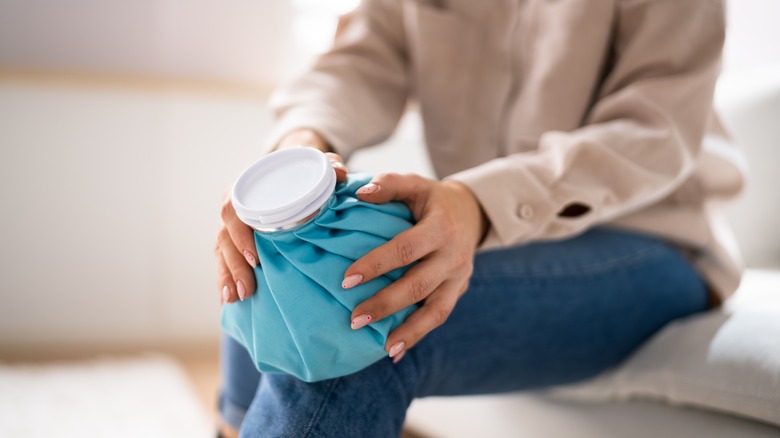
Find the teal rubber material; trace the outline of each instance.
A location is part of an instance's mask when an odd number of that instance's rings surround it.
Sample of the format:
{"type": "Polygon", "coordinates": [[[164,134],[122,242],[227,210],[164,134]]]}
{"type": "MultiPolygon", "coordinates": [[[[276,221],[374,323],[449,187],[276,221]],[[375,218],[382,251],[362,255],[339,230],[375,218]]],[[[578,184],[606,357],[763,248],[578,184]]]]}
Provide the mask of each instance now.
{"type": "Polygon", "coordinates": [[[387,356],[385,345],[388,334],[404,320],[417,306],[411,306],[358,330],[352,330],[350,326],[352,310],[360,303],[402,276],[408,267],[401,268],[348,290],[341,288],[345,270],[357,259],[413,225],[413,218],[406,205],[396,202],[378,205],[358,200],[354,192],[370,181],[371,176],[363,174],[350,174],[346,182],[337,185],[334,193],[314,219],[293,229],[269,233],[254,232],[260,262],[255,271],[257,291],[245,301],[223,306],[221,323],[223,330],[244,346],[260,371],[268,373],[286,373],[308,382],[338,377],[356,372],[387,356]]]}

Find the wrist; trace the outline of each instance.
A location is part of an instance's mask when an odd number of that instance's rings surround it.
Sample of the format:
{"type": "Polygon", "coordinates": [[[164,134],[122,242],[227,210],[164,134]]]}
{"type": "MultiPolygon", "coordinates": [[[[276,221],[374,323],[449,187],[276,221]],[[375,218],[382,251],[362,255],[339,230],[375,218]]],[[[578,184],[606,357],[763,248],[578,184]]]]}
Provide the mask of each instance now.
{"type": "Polygon", "coordinates": [[[474,247],[477,247],[484,239],[489,227],[489,221],[476,195],[465,185],[457,181],[451,180],[447,180],[442,183],[453,190],[458,195],[461,200],[461,204],[467,212],[468,221],[470,225],[470,229],[474,231],[473,236],[474,247]]]}
{"type": "Polygon", "coordinates": [[[292,131],[285,135],[274,148],[274,150],[279,150],[299,146],[309,147],[317,149],[323,152],[333,152],[333,150],[324,138],[317,132],[309,128],[301,128],[292,131]]]}

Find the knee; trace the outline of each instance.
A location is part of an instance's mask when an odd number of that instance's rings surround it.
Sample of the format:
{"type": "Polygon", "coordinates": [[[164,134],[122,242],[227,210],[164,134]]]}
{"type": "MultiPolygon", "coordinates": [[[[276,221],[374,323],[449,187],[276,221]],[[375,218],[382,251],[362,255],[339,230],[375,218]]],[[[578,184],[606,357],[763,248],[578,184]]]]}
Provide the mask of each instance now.
{"type": "Polygon", "coordinates": [[[287,375],[277,374],[265,374],[255,398],[244,420],[241,430],[241,436],[251,437],[262,436],[337,437],[365,436],[392,437],[400,436],[406,410],[412,401],[414,388],[413,367],[411,363],[402,366],[403,361],[395,365],[388,359],[384,359],[354,374],[324,381],[309,383],[287,375]]]}

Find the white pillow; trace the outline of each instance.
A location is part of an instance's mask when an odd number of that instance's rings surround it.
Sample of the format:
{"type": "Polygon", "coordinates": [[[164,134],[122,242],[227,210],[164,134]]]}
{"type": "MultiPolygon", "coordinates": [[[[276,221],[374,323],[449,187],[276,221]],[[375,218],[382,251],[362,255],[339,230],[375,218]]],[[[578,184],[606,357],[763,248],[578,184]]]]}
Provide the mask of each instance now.
{"type": "Polygon", "coordinates": [[[686,405],[715,410],[760,420],[780,425],[780,272],[764,271],[748,271],[738,292],[719,309],[673,322],[663,329],[619,367],[587,382],[550,391],[555,395],[582,400],[608,400],[651,399],[664,401],[674,405],[686,405]]]}

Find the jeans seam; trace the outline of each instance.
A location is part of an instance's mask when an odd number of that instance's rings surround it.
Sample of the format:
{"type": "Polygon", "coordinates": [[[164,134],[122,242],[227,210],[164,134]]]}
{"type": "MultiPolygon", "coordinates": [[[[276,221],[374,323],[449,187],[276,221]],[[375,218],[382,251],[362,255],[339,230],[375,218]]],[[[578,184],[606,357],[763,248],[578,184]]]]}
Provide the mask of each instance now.
{"type": "Polygon", "coordinates": [[[314,414],[305,431],[301,438],[306,438],[311,436],[311,433],[315,425],[321,416],[336,386],[341,379],[337,378],[332,380],[319,406],[314,414]]]}

